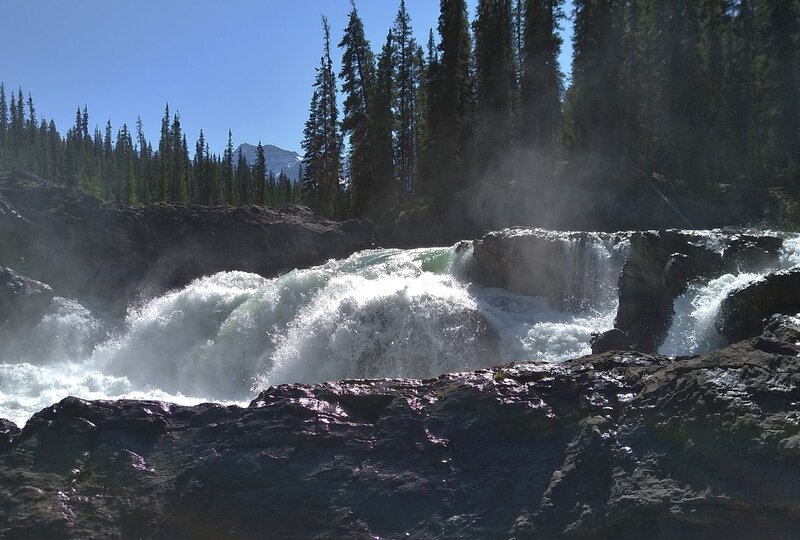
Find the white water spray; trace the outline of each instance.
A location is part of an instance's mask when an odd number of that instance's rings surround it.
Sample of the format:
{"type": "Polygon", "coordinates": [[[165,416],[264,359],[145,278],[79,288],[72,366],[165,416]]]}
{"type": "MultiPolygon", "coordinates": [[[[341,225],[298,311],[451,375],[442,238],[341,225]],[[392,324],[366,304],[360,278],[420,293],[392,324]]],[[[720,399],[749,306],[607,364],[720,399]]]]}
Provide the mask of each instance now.
{"type": "MultiPolygon", "coordinates": [[[[703,353],[726,345],[728,341],[715,329],[715,321],[723,300],[732,292],[750,284],[777,270],[787,269],[800,266],[800,235],[788,235],[780,233],[765,233],[783,236],[783,245],[777,262],[773,265],[755,272],[729,273],[708,281],[691,284],[686,291],[674,301],[674,316],[670,330],[664,342],[659,349],[659,353],[670,356],[677,356],[703,353]]],[[[721,249],[721,242],[715,241],[719,233],[715,231],[710,231],[704,236],[709,239],[708,245],[721,249]]]]}
{"type": "Polygon", "coordinates": [[[369,377],[433,377],[445,372],[473,369],[509,361],[532,360],[557,361],[589,353],[590,333],[612,327],[616,308],[616,282],[627,254],[627,242],[609,235],[591,234],[582,242],[563,234],[559,239],[569,244],[563,272],[567,290],[594,291],[593,297],[571,312],[553,308],[548,301],[480,287],[465,280],[465,269],[472,257],[471,244],[465,242],[449,248],[368,250],[309,269],[295,270],[272,280],[242,272],[225,272],[206,277],[130,310],[123,327],[112,332],[74,301],[58,300],[19,352],[0,358],[0,416],[22,423],[34,412],[70,394],[89,399],[146,398],[193,404],[201,401],[246,402],[269,384],[369,377]]]}

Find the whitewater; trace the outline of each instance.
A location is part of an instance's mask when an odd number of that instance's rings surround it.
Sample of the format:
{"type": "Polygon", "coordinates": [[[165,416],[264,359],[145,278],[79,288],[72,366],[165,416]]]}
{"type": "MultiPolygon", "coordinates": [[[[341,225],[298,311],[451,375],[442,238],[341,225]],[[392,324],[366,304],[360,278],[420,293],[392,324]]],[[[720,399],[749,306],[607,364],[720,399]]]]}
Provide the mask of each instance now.
{"type": "MultiPolygon", "coordinates": [[[[73,299],[55,298],[48,313],[36,327],[0,352],[0,416],[22,425],[34,413],[71,394],[86,399],[153,399],[189,405],[209,401],[243,405],[269,384],[310,383],[353,378],[436,377],[442,373],[468,370],[515,361],[561,361],[590,353],[590,334],[612,328],[618,304],[617,283],[630,248],[625,235],[590,233],[583,242],[563,233],[560,240],[569,244],[562,264],[566,290],[592,291],[580,302],[558,302],[475,285],[465,276],[473,255],[470,241],[442,248],[368,250],[312,268],[295,270],[272,279],[244,272],[224,272],[195,280],[187,286],[130,307],[124,321],[103,321],[73,299]]],[[[697,353],[723,343],[713,327],[715,310],[728,291],[761,277],[764,273],[723,276],[708,283],[697,283],[676,300],[673,327],[660,352],[671,355],[697,353]]],[[[787,239],[779,267],[800,266],[800,241],[787,239]]]]}

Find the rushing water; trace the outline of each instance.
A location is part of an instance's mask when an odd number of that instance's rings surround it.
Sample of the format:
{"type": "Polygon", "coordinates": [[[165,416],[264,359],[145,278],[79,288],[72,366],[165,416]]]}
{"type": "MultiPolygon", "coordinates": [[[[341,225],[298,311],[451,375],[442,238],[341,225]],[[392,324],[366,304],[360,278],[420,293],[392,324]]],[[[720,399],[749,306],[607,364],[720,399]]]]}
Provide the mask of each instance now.
{"type": "Polygon", "coordinates": [[[557,361],[589,353],[590,332],[611,328],[616,310],[616,283],[627,253],[628,243],[612,236],[595,234],[582,243],[563,235],[568,254],[563,263],[567,289],[579,280],[598,293],[576,313],[555,308],[546,300],[480,287],[463,278],[471,257],[471,243],[445,248],[368,250],[309,269],[295,270],[272,280],[244,272],[226,272],[206,277],[130,310],[124,324],[111,328],[73,300],[56,299],[51,310],[21,347],[6,353],[0,368],[0,416],[23,423],[32,413],[70,394],[90,399],[130,397],[162,399],[180,403],[193,403],[206,400],[241,402],[252,398],[254,392],[271,384],[367,377],[433,377],[445,372],[472,369],[509,361],[536,359],[557,361]]]}
{"type": "MultiPolygon", "coordinates": [[[[726,274],[710,280],[691,284],[686,291],[674,301],[674,315],[671,328],[663,344],[659,349],[660,353],[671,356],[696,354],[709,351],[727,344],[726,340],[716,329],[714,325],[715,319],[723,300],[733,291],[761,279],[772,271],[800,266],[800,235],[787,235],[776,233],[784,237],[781,252],[777,263],[760,269],[726,274]]],[[[715,230],[702,233],[711,248],[721,249],[715,230]]]]}
{"type": "MultiPolygon", "coordinates": [[[[243,404],[269,384],[369,377],[433,377],[445,372],[473,369],[510,361],[542,360],[555,362],[589,353],[590,333],[612,328],[618,303],[617,282],[630,246],[624,236],[592,233],[580,238],[562,233],[546,233],[550,239],[565,243],[562,277],[566,296],[583,296],[567,310],[543,299],[477,286],[464,276],[473,256],[469,242],[445,248],[368,250],[312,268],[293,271],[273,279],[242,272],[224,272],[196,280],[185,287],[130,308],[124,323],[101,321],[76,301],[58,298],[36,328],[0,353],[0,417],[23,424],[31,414],[71,394],[88,399],[145,398],[188,404],[210,400],[243,404]]],[[[705,283],[694,284],[675,302],[674,324],[660,352],[675,355],[699,352],[725,344],[712,325],[720,303],[732,289],[762,277],[769,269],[756,272],[725,275],[705,283]]],[[[778,267],[800,266],[800,237],[788,237],[778,267]]],[[[696,233],[711,247],[721,249],[717,232],[696,233]]]]}

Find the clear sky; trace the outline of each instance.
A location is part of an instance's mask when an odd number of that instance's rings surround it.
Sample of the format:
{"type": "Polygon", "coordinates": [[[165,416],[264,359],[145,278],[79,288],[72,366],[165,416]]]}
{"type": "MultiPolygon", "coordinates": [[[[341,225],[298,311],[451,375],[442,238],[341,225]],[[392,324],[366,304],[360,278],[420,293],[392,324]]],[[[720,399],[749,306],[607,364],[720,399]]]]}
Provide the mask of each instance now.
{"type": "MultiPolygon", "coordinates": [[[[299,152],[314,75],[322,51],[321,13],[329,17],[333,46],[337,45],[348,20],[349,0],[236,0],[225,2],[205,0],[143,0],[133,1],[93,0],[2,0],[3,26],[0,36],[0,80],[9,90],[21,87],[32,94],[39,117],[53,118],[62,134],[74,123],[75,109],[87,104],[90,117],[90,131],[98,124],[102,130],[110,118],[115,133],[124,122],[132,128],[140,115],[148,137],[155,146],[166,102],[173,113],[177,108],[192,148],[201,127],[214,152],[222,151],[230,127],[235,144],[264,142],[299,152]]],[[[400,1],[360,0],[357,5],[374,51],[378,52],[394,19],[400,1]]],[[[438,0],[405,0],[416,38],[425,45],[429,28],[437,28],[438,0]]],[[[570,42],[566,35],[561,70],[569,72],[570,42]]],[[[468,0],[471,19],[477,0],[468,0]]],[[[340,50],[333,50],[334,62],[338,64],[340,50]]]]}

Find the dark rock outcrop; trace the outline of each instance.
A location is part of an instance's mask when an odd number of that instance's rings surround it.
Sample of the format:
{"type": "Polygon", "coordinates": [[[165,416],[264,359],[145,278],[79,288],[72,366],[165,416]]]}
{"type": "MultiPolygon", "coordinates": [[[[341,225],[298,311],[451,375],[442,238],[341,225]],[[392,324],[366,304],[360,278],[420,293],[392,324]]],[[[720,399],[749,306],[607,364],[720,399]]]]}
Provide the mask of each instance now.
{"type": "Polygon", "coordinates": [[[800,320],[795,317],[779,314],[773,314],[766,322],[764,329],[765,333],[770,333],[782,341],[786,342],[795,343],[800,342],[800,320]]]}
{"type": "MultiPolygon", "coordinates": [[[[509,229],[490,233],[473,242],[474,253],[472,263],[468,270],[469,278],[484,286],[502,288],[518,294],[548,298],[554,305],[564,308],[581,308],[580,302],[591,302],[596,295],[599,284],[591,279],[577,279],[594,273],[597,269],[590,266],[595,262],[588,255],[592,252],[586,245],[596,240],[600,233],[550,231],[542,229],[509,229]]],[[[610,242],[620,242],[626,237],[626,233],[606,235],[610,242]]]]}
{"type": "Polygon", "coordinates": [[[31,323],[35,324],[47,309],[54,295],[52,288],[46,284],[21,275],[9,268],[0,267],[0,327],[31,323]]]}
{"type": "Polygon", "coordinates": [[[59,294],[110,307],[124,308],[129,300],[143,293],[154,294],[183,285],[195,278],[221,271],[240,270],[271,276],[293,269],[319,264],[331,258],[341,258],[371,245],[371,225],[367,222],[334,222],[320,218],[304,207],[287,205],[277,210],[254,206],[231,208],[173,204],[160,204],[141,208],[102,203],[79,189],[51,183],[29,174],[0,174],[3,205],[0,209],[0,262],[49,283],[59,294]]]}
{"type": "Polygon", "coordinates": [[[685,289],[689,282],[719,271],[722,265],[721,254],[704,244],[701,238],[674,231],[649,232],[633,233],[631,240],[631,253],[624,267],[619,283],[619,305],[615,326],[627,334],[630,345],[638,350],[655,351],[666,336],[672,319],[674,299],[685,289]]]}
{"type": "Polygon", "coordinates": [[[776,272],[733,292],[722,302],[715,324],[718,331],[732,341],[749,338],[759,334],[766,319],[774,314],[797,315],[800,311],[800,269],[795,269],[776,272]]]}
{"type": "Polygon", "coordinates": [[[609,265],[609,261],[587,257],[593,253],[588,244],[599,239],[611,246],[630,238],[630,252],[619,275],[618,286],[619,303],[612,343],[609,336],[603,336],[594,349],[598,352],[613,349],[634,349],[647,352],[655,352],[666,337],[672,321],[674,301],[691,283],[716,277],[728,272],[759,271],[777,264],[783,240],[777,236],[751,234],[739,229],[723,229],[707,235],[673,230],[618,233],[559,232],[536,229],[511,229],[490,233],[473,242],[474,256],[467,276],[483,286],[500,287],[515,293],[546,298],[558,307],[579,309],[604,303],[593,302],[593,298],[599,297],[608,302],[599,289],[603,287],[596,265],[609,265]]]}
{"type": "Polygon", "coordinates": [[[782,242],[781,238],[770,236],[757,236],[733,230],[720,230],[718,238],[719,245],[709,246],[707,239],[689,232],[667,230],[633,233],[631,237],[631,252],[622,272],[619,283],[619,305],[615,326],[625,332],[630,346],[637,350],[653,352],[658,348],[666,336],[672,320],[674,299],[687,289],[692,282],[717,277],[723,273],[761,270],[777,262],[782,242]]]}
{"type": "Polygon", "coordinates": [[[593,334],[590,341],[591,349],[593,354],[600,354],[616,350],[624,350],[629,348],[628,337],[626,333],[617,328],[613,328],[604,332],[593,334]]]}
{"type": "Polygon", "coordinates": [[[32,417],[20,434],[7,425],[0,442],[0,538],[365,538],[653,538],[794,538],[800,527],[800,358],[741,343],[717,352],[676,360],[630,352],[591,356],[561,364],[519,364],[425,380],[357,380],[311,386],[287,385],[266,389],[246,409],[209,404],[189,407],[142,401],[88,402],[70,397],[32,417]]]}

